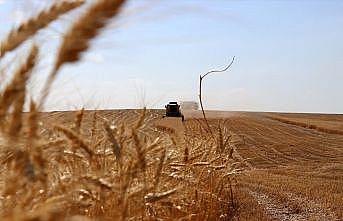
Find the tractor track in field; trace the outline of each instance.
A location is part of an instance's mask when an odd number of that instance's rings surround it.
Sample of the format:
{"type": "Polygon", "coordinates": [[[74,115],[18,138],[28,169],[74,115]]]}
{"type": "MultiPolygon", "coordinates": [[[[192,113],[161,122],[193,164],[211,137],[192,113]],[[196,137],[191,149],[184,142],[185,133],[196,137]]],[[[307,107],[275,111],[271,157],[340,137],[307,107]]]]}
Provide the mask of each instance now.
{"type": "Polygon", "coordinates": [[[286,194],[288,202],[284,203],[279,201],[276,197],[266,193],[249,190],[248,189],[248,193],[257,201],[257,203],[263,207],[268,215],[275,219],[282,221],[305,221],[309,220],[328,221],[340,221],[336,214],[329,210],[324,208],[319,204],[315,202],[305,198],[289,193],[286,194]],[[288,204],[296,204],[298,207],[295,208],[288,204]]]}
{"type": "Polygon", "coordinates": [[[266,116],[269,118],[273,120],[277,121],[290,125],[292,125],[309,129],[324,133],[331,134],[343,135],[343,130],[329,128],[321,127],[323,126],[318,126],[314,124],[311,124],[307,122],[303,122],[298,120],[292,120],[284,118],[270,116],[266,116]]]}
{"type": "Polygon", "coordinates": [[[246,192],[253,197],[256,201],[265,211],[268,215],[274,219],[284,221],[305,221],[309,220],[324,221],[339,221],[340,219],[330,208],[326,208],[319,203],[304,196],[294,193],[281,191],[277,192],[273,188],[261,183],[257,184],[252,182],[243,182],[242,185],[244,186],[241,190],[246,192]]]}
{"type": "Polygon", "coordinates": [[[319,137],[303,128],[290,128],[285,126],[281,123],[272,121],[261,117],[238,117],[236,118],[229,119],[228,126],[229,128],[242,137],[243,143],[238,150],[242,152],[241,155],[248,155],[249,158],[257,157],[276,165],[276,162],[283,164],[287,164],[302,161],[320,160],[324,158],[338,162],[343,159],[342,149],[343,143],[343,137],[339,135],[335,136],[335,140],[326,138],[333,136],[331,135],[320,134],[325,137],[319,137]],[[287,133],[283,133],[284,130],[287,133]]]}
{"type": "Polygon", "coordinates": [[[181,119],[182,118],[172,117],[167,117],[165,118],[159,119],[155,119],[153,123],[156,128],[162,130],[164,130],[174,135],[179,143],[183,143],[185,139],[185,128],[181,119]]]}

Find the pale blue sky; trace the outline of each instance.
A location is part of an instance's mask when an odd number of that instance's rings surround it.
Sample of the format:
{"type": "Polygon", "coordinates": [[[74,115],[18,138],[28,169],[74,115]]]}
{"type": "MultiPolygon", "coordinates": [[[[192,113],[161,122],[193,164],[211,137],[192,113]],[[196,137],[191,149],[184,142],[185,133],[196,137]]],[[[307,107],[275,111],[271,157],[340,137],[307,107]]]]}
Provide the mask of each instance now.
{"type": "MultiPolygon", "coordinates": [[[[228,1],[189,1],[143,1],[135,0],[127,4],[120,19],[110,24],[108,29],[94,42],[91,49],[77,65],[63,67],[47,105],[47,109],[71,109],[83,106],[87,108],[130,108],[139,106],[143,103],[152,108],[162,108],[164,103],[170,100],[197,100],[199,74],[214,68],[223,68],[233,56],[237,58],[230,71],[209,77],[204,83],[205,106],[210,109],[263,111],[343,113],[343,1],[228,1]]],[[[33,14],[46,5],[48,1],[0,0],[0,13],[1,17],[0,36],[4,36],[14,24],[33,14]]],[[[59,42],[59,38],[79,12],[75,12],[64,17],[34,39],[42,45],[42,50],[49,55],[53,55],[59,42]]],[[[52,62],[49,56],[44,55],[37,74],[32,82],[32,89],[40,85],[52,62]]],[[[10,54],[2,63],[7,63],[11,58],[10,54]]],[[[24,47],[15,52],[20,54],[24,47]]]]}

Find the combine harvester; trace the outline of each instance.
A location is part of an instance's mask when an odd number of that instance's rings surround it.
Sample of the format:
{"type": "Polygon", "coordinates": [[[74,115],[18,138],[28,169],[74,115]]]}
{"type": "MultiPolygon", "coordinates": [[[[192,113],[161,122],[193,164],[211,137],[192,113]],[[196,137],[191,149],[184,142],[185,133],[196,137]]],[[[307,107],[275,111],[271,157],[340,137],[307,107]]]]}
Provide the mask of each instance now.
{"type": "Polygon", "coordinates": [[[177,102],[169,102],[169,104],[165,105],[166,112],[164,116],[163,117],[163,118],[168,117],[178,117],[182,119],[183,122],[184,120],[184,115],[181,113],[180,106],[177,102]]]}
{"type": "Polygon", "coordinates": [[[169,102],[165,107],[165,114],[161,117],[164,119],[160,119],[155,121],[155,125],[158,129],[171,132],[172,133],[176,135],[178,142],[184,142],[184,127],[183,123],[184,119],[184,115],[181,113],[180,106],[177,102],[169,102]]]}

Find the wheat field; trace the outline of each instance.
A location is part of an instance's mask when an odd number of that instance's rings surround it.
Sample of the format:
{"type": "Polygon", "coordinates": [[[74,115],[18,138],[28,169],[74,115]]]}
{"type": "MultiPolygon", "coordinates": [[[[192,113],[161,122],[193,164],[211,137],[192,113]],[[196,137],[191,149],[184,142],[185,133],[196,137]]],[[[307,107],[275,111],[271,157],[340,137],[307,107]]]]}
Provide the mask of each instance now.
{"type": "MultiPolygon", "coordinates": [[[[237,171],[234,161],[227,153],[231,150],[229,145],[221,146],[221,150],[216,149],[214,144],[200,137],[203,133],[198,124],[192,124],[186,133],[187,141],[170,128],[152,123],[156,118],[160,118],[160,111],[143,110],[127,111],[82,111],[74,113],[42,113],[37,115],[37,138],[29,137],[33,126],[24,124],[23,135],[16,141],[4,135],[1,145],[2,153],[1,160],[4,167],[1,173],[3,196],[1,208],[3,219],[12,220],[67,220],[84,217],[93,218],[97,220],[162,219],[170,220],[179,219],[194,220],[215,219],[219,217],[226,218],[234,213],[235,202],[233,200],[232,186],[229,181],[237,171]]],[[[23,116],[23,122],[30,122],[32,116],[28,113],[23,116]]],[[[225,140],[226,134],[221,134],[225,140]]]]}
{"type": "MultiPolygon", "coordinates": [[[[0,212],[1,220],[162,220],[201,220],[221,218],[226,219],[233,215],[235,206],[231,182],[232,176],[237,172],[234,160],[226,152],[232,152],[227,133],[220,133],[219,146],[214,149],[216,142],[199,137],[207,133],[198,125],[194,125],[185,133],[164,125],[152,123],[162,113],[145,109],[133,111],[122,111],[114,112],[81,110],[75,113],[46,113],[42,111],[52,85],[61,67],[67,63],[74,63],[81,59],[81,54],[89,48],[90,40],[96,37],[110,19],[115,19],[124,3],[118,0],[100,0],[92,3],[64,35],[57,53],[55,63],[38,100],[30,99],[26,89],[40,53],[39,46],[33,43],[24,63],[17,64],[14,73],[4,73],[8,80],[1,84],[0,111],[0,158],[1,162],[0,189],[1,193],[0,212]],[[25,112],[25,105],[29,105],[29,110],[25,112]]],[[[84,1],[60,1],[15,28],[1,41],[0,54],[2,58],[27,41],[62,15],[82,5],[84,1]]]]}
{"type": "Polygon", "coordinates": [[[30,44],[28,54],[22,56],[24,61],[13,63],[11,69],[0,67],[0,187],[0,220],[11,221],[49,221],[130,220],[342,220],[343,191],[342,154],[342,116],[321,115],[317,116],[272,113],[208,112],[208,122],[201,118],[201,112],[196,111],[185,113],[186,120],[162,118],[163,110],[142,109],[120,110],[89,110],[44,112],[44,106],[61,68],[66,64],[72,65],[82,59],[82,54],[88,50],[92,41],[105,29],[109,21],[116,19],[126,1],[120,0],[94,0],[64,34],[49,75],[40,94],[33,96],[29,93],[28,85],[39,59],[45,53],[31,39],[63,15],[83,6],[85,1],[59,1],[11,30],[0,42],[0,60],[14,52],[20,54],[22,44],[30,44]]]}

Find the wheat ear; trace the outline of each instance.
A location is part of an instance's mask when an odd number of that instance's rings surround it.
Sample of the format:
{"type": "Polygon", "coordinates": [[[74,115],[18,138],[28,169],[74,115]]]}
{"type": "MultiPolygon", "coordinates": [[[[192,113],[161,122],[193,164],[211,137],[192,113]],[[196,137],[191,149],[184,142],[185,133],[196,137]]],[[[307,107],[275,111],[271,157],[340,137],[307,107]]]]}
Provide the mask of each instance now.
{"type": "Polygon", "coordinates": [[[111,142],[111,146],[117,160],[119,163],[121,160],[121,146],[118,142],[114,134],[113,135],[113,131],[107,123],[104,123],[104,126],[108,140],[111,142]]]}
{"type": "Polygon", "coordinates": [[[62,132],[71,142],[73,147],[76,148],[78,147],[82,149],[91,157],[93,156],[93,152],[87,143],[77,134],[73,131],[69,129],[62,126],[55,126],[54,128],[58,131],[62,132]]]}
{"type": "Polygon", "coordinates": [[[66,63],[71,63],[75,62],[79,60],[82,52],[86,51],[89,47],[90,40],[96,37],[101,29],[105,26],[109,19],[115,16],[119,13],[121,7],[126,0],[98,0],[87,10],[85,14],[74,23],[70,29],[64,36],[60,47],[57,56],[56,62],[52,71],[48,77],[47,81],[43,89],[39,107],[41,108],[43,106],[51,86],[61,66],[66,63]]]}
{"type": "Polygon", "coordinates": [[[23,124],[22,115],[23,109],[25,102],[26,90],[25,88],[19,92],[14,102],[13,106],[13,110],[11,114],[11,117],[9,125],[9,129],[8,133],[11,138],[15,138],[16,139],[21,130],[23,124]]]}
{"type": "Polygon", "coordinates": [[[36,58],[38,53],[38,47],[34,45],[31,49],[30,53],[25,63],[18,68],[15,73],[13,79],[0,95],[0,125],[4,118],[13,102],[15,102],[15,105],[12,116],[12,121],[10,127],[10,134],[15,134],[21,127],[21,119],[20,117],[25,100],[25,96],[26,84],[32,70],[36,62],[36,58]]]}
{"type": "Polygon", "coordinates": [[[31,99],[30,104],[30,110],[27,122],[28,124],[28,138],[29,140],[37,138],[38,123],[37,122],[38,119],[36,106],[35,102],[31,99]]]}
{"type": "Polygon", "coordinates": [[[53,5],[48,9],[41,12],[35,17],[31,18],[25,22],[15,29],[12,30],[3,41],[0,42],[0,58],[4,56],[6,53],[11,51],[15,49],[24,42],[28,39],[34,35],[40,30],[44,28],[63,14],[64,14],[75,8],[80,6],[84,1],[63,1],[53,5]]]}
{"type": "Polygon", "coordinates": [[[82,122],[84,114],[84,108],[81,109],[81,110],[77,112],[75,118],[74,129],[77,134],[80,134],[81,130],[82,122]]]}

